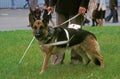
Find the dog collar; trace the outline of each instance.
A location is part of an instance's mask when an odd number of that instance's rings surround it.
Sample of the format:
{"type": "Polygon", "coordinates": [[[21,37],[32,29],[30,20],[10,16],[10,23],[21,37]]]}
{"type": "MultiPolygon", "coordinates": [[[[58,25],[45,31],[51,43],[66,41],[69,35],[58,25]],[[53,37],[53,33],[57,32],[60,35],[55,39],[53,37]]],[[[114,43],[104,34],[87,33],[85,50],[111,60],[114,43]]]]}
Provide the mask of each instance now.
{"type": "Polygon", "coordinates": [[[52,37],[55,31],[56,30],[50,27],[48,32],[48,36],[47,37],[49,41],[52,37]]]}
{"type": "Polygon", "coordinates": [[[55,30],[54,28],[50,27],[49,30],[49,34],[52,35],[54,34],[55,30]]]}

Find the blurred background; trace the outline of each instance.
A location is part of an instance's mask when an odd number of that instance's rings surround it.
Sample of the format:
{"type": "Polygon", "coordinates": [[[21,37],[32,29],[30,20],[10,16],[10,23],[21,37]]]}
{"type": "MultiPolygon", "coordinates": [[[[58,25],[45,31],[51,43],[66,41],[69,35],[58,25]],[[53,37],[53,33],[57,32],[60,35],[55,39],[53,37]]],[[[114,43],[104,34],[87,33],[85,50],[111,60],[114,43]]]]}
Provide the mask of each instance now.
{"type": "MultiPolygon", "coordinates": [[[[29,24],[28,16],[29,12],[29,8],[28,10],[29,6],[27,5],[25,4],[27,4],[27,0],[0,0],[0,31],[12,30],[23,29],[32,29],[29,27],[27,27],[29,24]]],[[[113,23],[110,21],[111,22],[106,23],[108,22],[104,22],[104,26],[119,26],[120,24],[120,21],[119,22],[119,23],[113,23]]],[[[38,0],[38,4],[41,8],[42,6],[43,8],[44,0],[38,0]]],[[[119,15],[120,11],[120,0],[118,0],[119,7],[118,8],[118,14],[119,18],[118,16],[119,20],[120,20],[120,14],[119,15]]],[[[52,15],[52,16],[54,23],[56,19],[55,20],[56,15],[55,17],[55,11],[52,15]]],[[[110,12],[109,8],[107,8],[106,13],[106,15],[109,14],[109,10],[110,12]]],[[[106,0],[106,3],[108,7],[109,1],[110,0],[106,0]]],[[[86,26],[91,26],[91,22],[90,21],[89,25],[86,26]]]]}
{"type": "MultiPolygon", "coordinates": [[[[0,8],[23,8],[26,2],[26,0],[0,0],[0,8]]],[[[45,0],[38,0],[38,3],[41,7],[43,5],[44,1],[45,0]]],[[[110,0],[106,0],[106,3],[108,7],[109,1],[110,0]]],[[[118,3],[120,7],[120,0],[118,0],[118,3]]],[[[28,7],[27,5],[26,7],[28,7]]]]}
{"type": "MultiPolygon", "coordinates": [[[[26,0],[0,0],[0,8],[15,8],[13,9],[18,8],[24,8],[25,3],[26,5],[26,0]]],[[[38,4],[41,6],[43,6],[44,0],[38,0],[38,4]]],[[[27,5],[26,7],[28,7],[27,5]]]]}

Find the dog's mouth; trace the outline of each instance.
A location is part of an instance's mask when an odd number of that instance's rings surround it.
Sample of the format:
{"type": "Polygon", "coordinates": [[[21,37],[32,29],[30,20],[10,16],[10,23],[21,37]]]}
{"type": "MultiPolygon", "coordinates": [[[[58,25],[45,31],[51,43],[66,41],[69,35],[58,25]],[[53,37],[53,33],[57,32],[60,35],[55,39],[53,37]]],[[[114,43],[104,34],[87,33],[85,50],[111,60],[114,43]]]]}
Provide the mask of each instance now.
{"type": "Polygon", "coordinates": [[[40,36],[40,34],[35,34],[35,37],[38,41],[41,37],[40,36]]]}
{"type": "Polygon", "coordinates": [[[47,37],[43,35],[37,34],[35,34],[35,38],[40,41],[48,39],[47,38],[47,37]]]}

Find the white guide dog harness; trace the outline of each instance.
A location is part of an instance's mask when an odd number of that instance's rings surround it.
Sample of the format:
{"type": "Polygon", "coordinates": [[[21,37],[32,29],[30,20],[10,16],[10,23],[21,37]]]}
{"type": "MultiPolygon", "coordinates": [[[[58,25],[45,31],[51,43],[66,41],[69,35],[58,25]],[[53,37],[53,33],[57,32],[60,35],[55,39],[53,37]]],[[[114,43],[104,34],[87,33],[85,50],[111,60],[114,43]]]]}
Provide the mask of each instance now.
{"type": "Polygon", "coordinates": [[[67,30],[65,29],[64,29],[67,39],[68,40],[62,41],[55,42],[58,40],[56,39],[54,43],[44,44],[40,45],[40,47],[43,46],[53,46],[58,45],[67,44],[68,47],[69,45],[69,41],[74,37],[72,36],[70,40],[69,35],[69,34],[67,30]]]}

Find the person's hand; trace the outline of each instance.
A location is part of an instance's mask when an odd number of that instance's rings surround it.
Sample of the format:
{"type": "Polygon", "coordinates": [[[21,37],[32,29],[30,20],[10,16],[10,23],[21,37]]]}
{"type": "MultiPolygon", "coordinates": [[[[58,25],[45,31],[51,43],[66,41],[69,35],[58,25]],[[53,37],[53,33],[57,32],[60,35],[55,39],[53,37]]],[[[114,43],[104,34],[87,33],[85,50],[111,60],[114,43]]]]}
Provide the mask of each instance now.
{"type": "Polygon", "coordinates": [[[117,9],[117,7],[113,7],[115,8],[116,11],[117,9]]]}
{"type": "Polygon", "coordinates": [[[47,6],[43,6],[42,10],[43,8],[43,10],[47,10],[47,6]]]}
{"type": "Polygon", "coordinates": [[[85,14],[86,10],[87,9],[83,7],[79,7],[78,13],[82,14],[83,16],[85,14]]]}
{"type": "Polygon", "coordinates": [[[54,11],[54,7],[49,6],[48,8],[47,8],[49,12],[53,12],[54,11]]]}
{"type": "Polygon", "coordinates": [[[98,8],[98,11],[102,10],[100,9],[102,8],[98,8]]]}

